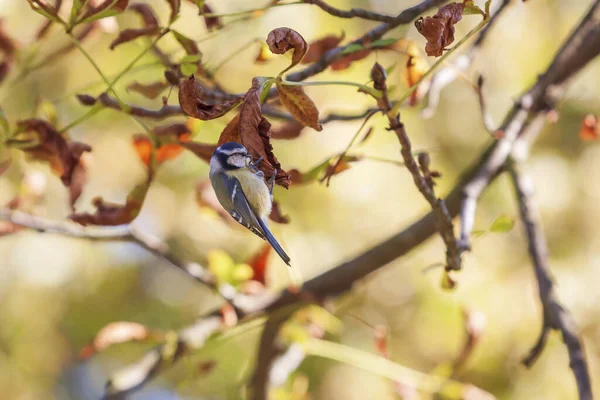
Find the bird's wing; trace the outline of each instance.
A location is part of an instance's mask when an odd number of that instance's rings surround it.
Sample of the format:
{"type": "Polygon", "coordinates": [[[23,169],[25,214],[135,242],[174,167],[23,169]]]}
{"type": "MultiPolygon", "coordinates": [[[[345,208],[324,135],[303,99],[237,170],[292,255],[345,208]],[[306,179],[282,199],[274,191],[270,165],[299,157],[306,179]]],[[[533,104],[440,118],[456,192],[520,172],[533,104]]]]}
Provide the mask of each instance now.
{"type": "Polygon", "coordinates": [[[223,173],[218,173],[211,176],[211,182],[219,200],[222,205],[231,216],[239,223],[254,233],[261,238],[267,239],[259,219],[249,203],[242,189],[241,184],[237,178],[229,176],[223,173]]]}

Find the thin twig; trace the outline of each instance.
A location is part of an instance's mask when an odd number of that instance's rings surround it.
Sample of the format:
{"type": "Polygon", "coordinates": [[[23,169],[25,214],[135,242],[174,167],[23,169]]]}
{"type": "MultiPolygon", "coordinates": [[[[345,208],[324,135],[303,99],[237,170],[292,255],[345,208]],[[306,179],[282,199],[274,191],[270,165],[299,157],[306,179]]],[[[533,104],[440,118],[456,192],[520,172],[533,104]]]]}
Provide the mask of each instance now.
{"type": "Polygon", "coordinates": [[[539,220],[537,208],[533,198],[533,183],[523,170],[522,166],[516,161],[509,163],[510,174],[515,188],[521,216],[528,242],[529,253],[532,261],[538,285],[539,295],[543,309],[543,325],[538,341],[522,362],[530,368],[544,349],[549,329],[554,329],[560,331],[568,351],[571,367],[577,384],[580,400],[589,400],[593,398],[592,394],[591,383],[582,343],[578,336],[576,324],[569,313],[558,301],[548,259],[548,251],[545,236],[539,220]]]}
{"type": "Polygon", "coordinates": [[[360,18],[368,20],[389,23],[394,23],[397,17],[386,15],[381,14],[366,10],[357,8],[353,8],[348,11],[341,10],[336,8],[329,5],[325,2],[321,0],[303,0],[304,3],[308,4],[312,4],[317,6],[327,13],[339,18],[349,19],[352,18],[360,18]]]}
{"type": "Polygon", "coordinates": [[[19,226],[35,230],[39,232],[54,233],[66,236],[91,240],[114,241],[132,241],[159,257],[164,259],[196,280],[221,293],[223,288],[218,287],[212,274],[198,263],[192,262],[185,262],[172,253],[167,244],[156,237],[129,224],[114,226],[82,226],[70,221],[59,221],[29,214],[4,207],[0,209],[0,220],[7,221],[19,226]]]}
{"type": "Polygon", "coordinates": [[[330,65],[338,59],[342,57],[344,52],[348,47],[372,42],[379,39],[389,31],[401,25],[410,23],[421,14],[434,7],[442,4],[446,0],[425,0],[419,4],[405,10],[396,16],[393,22],[383,23],[373,29],[358,39],[346,45],[334,48],[322,55],[321,59],[302,70],[291,74],[285,78],[289,81],[302,81],[323,71],[330,65]]]}
{"type": "Polygon", "coordinates": [[[437,216],[437,223],[440,234],[446,246],[446,268],[449,270],[460,270],[462,266],[461,253],[464,251],[457,242],[454,232],[453,222],[447,207],[443,200],[437,197],[435,193],[432,181],[426,178],[413,155],[411,142],[406,132],[404,125],[400,120],[400,114],[392,114],[392,106],[387,94],[387,89],[385,71],[377,62],[372,70],[371,75],[375,88],[383,92],[383,96],[378,100],[378,105],[381,110],[388,118],[390,125],[389,129],[395,132],[401,144],[401,154],[405,165],[411,174],[416,186],[426,200],[427,200],[437,216]]]}

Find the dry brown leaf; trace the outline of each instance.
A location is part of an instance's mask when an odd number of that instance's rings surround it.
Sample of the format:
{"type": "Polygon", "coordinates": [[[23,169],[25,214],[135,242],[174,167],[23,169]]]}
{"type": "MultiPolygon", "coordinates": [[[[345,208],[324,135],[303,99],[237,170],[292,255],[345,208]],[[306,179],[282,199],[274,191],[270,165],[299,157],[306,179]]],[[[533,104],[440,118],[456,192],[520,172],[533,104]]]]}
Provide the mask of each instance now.
{"type": "Polygon", "coordinates": [[[126,224],[132,221],[139,213],[142,207],[143,202],[150,186],[152,175],[150,171],[148,179],[141,184],[136,186],[129,194],[124,205],[105,202],[101,197],[96,197],[92,202],[96,209],[95,214],[85,213],[81,213],[71,214],[69,218],[74,221],[82,225],[93,225],[112,226],[126,224]]]}
{"type": "Polygon", "coordinates": [[[188,115],[195,118],[203,120],[209,120],[218,118],[225,114],[242,102],[243,98],[238,98],[230,100],[226,100],[221,103],[215,104],[209,104],[202,101],[203,96],[201,87],[197,82],[193,75],[180,84],[178,97],[182,110],[188,115]]]}
{"type": "Polygon", "coordinates": [[[113,10],[117,13],[122,13],[127,8],[129,0],[105,0],[100,3],[101,4],[93,5],[88,1],[85,12],[76,20],[80,21],[84,21],[89,18],[92,18],[105,11],[109,10],[113,10]]]}
{"type": "MultiPolygon", "coordinates": [[[[217,30],[223,28],[223,25],[220,18],[216,17],[204,16],[204,19],[206,27],[208,31],[211,31],[215,29],[217,30]]],[[[204,3],[202,8],[200,11],[200,15],[205,14],[209,14],[213,13],[213,11],[211,7],[205,2],[204,3]]]]}
{"type": "Polygon", "coordinates": [[[269,217],[270,220],[278,223],[287,224],[290,222],[289,216],[283,214],[280,208],[279,202],[275,201],[273,201],[272,205],[272,209],[270,214],[269,217]]]}
{"type": "Polygon", "coordinates": [[[281,27],[273,30],[268,34],[267,43],[271,52],[275,54],[285,54],[288,50],[293,49],[292,63],[290,67],[297,65],[302,60],[308,49],[308,45],[302,36],[297,32],[291,28],[281,27]]]}
{"type": "Polygon", "coordinates": [[[280,126],[271,130],[271,139],[282,139],[286,140],[298,138],[301,134],[303,129],[304,129],[304,125],[296,120],[292,120],[287,122],[280,126]]]}
{"type": "Polygon", "coordinates": [[[303,87],[299,86],[282,85],[278,81],[277,86],[280,102],[287,108],[297,121],[318,131],[322,131],[322,127],[319,123],[319,113],[317,107],[304,91],[303,87]]]}
{"type": "Polygon", "coordinates": [[[171,11],[169,22],[174,22],[179,14],[180,10],[181,2],[181,0],[166,0],[169,4],[171,11]]]}
{"type": "Polygon", "coordinates": [[[259,250],[258,252],[249,258],[246,263],[252,268],[253,272],[252,280],[262,283],[263,285],[266,283],[265,278],[266,273],[266,269],[268,262],[269,256],[271,252],[271,247],[269,243],[265,243],[259,250]]]}
{"type": "Polygon", "coordinates": [[[156,35],[160,33],[160,28],[157,26],[150,26],[146,27],[133,29],[126,29],[120,32],[117,38],[110,43],[110,49],[112,50],[119,45],[133,40],[139,37],[146,36],[152,36],[156,35]]]}
{"type": "Polygon", "coordinates": [[[126,89],[133,92],[138,93],[145,97],[149,99],[155,99],[160,96],[163,91],[170,86],[170,83],[163,81],[157,81],[145,84],[135,81],[128,85],[126,89]]]}
{"type": "Polygon", "coordinates": [[[301,63],[304,64],[312,63],[317,61],[327,52],[337,47],[341,41],[345,38],[345,34],[343,33],[339,36],[333,35],[329,35],[309,44],[308,50],[301,63]]]}
{"type": "Polygon", "coordinates": [[[151,332],[149,328],[141,324],[130,322],[119,322],[114,322],[107,325],[99,331],[91,344],[85,347],[80,351],[79,358],[81,361],[89,358],[95,354],[113,345],[133,341],[140,341],[148,339],[151,335],[151,332]]]}
{"type": "Polygon", "coordinates": [[[290,184],[289,175],[282,169],[280,164],[273,153],[273,148],[270,142],[271,136],[271,124],[261,115],[260,96],[261,85],[258,79],[254,77],[252,86],[248,91],[244,97],[239,113],[225,128],[221,134],[218,144],[220,145],[226,142],[236,142],[240,143],[246,147],[251,155],[256,159],[262,157],[262,160],[257,167],[263,172],[267,181],[277,169],[276,183],[287,188],[290,184]]]}
{"type": "Polygon", "coordinates": [[[213,144],[208,144],[189,141],[181,142],[180,145],[193,153],[198,157],[208,163],[209,163],[213,153],[217,146],[213,144]]]}
{"type": "Polygon", "coordinates": [[[201,53],[196,42],[184,35],[175,30],[171,30],[174,37],[180,44],[184,49],[188,55],[197,55],[201,53]]]}
{"type": "MultiPolygon", "coordinates": [[[[71,186],[72,176],[75,168],[78,164],[82,154],[91,151],[91,147],[86,144],[79,142],[69,142],[46,121],[35,119],[30,119],[17,122],[18,135],[13,139],[22,143],[30,142],[30,146],[21,150],[31,156],[32,158],[48,162],[53,170],[60,175],[62,183],[66,186],[71,186]]],[[[11,145],[10,139],[6,144],[11,145]]]]}
{"type": "Polygon", "coordinates": [[[158,20],[154,13],[153,9],[147,4],[141,3],[131,4],[128,9],[133,11],[137,13],[141,17],[143,22],[143,26],[147,27],[148,26],[158,26],[159,24],[158,20]]]}
{"type": "Polygon", "coordinates": [[[461,20],[464,7],[464,3],[450,3],[439,8],[438,12],[434,15],[429,17],[422,17],[415,21],[416,30],[428,40],[425,49],[427,55],[437,57],[442,56],[444,49],[454,41],[454,34],[455,30],[454,25],[461,20]]]}
{"type": "Polygon", "coordinates": [[[131,28],[121,31],[115,40],[111,43],[110,48],[112,50],[117,46],[135,39],[142,36],[153,36],[160,33],[160,28],[156,17],[152,9],[149,5],[141,3],[130,5],[129,9],[136,12],[142,18],[143,26],[142,28],[131,28]]]}
{"type": "Polygon", "coordinates": [[[597,140],[600,136],[600,125],[598,119],[592,114],[590,114],[585,117],[583,121],[579,132],[579,136],[581,140],[586,141],[590,141],[597,140]]]}
{"type": "Polygon", "coordinates": [[[17,47],[14,41],[6,32],[3,28],[3,23],[4,19],[0,18],[0,53],[4,54],[6,58],[7,57],[12,56],[15,52],[17,47]]]}

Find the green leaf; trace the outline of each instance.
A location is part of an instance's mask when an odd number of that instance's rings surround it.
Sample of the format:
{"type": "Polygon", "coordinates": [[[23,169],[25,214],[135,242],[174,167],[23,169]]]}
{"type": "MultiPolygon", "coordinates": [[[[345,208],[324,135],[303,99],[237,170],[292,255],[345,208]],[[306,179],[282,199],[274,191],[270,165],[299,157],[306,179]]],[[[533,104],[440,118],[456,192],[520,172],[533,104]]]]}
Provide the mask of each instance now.
{"type": "Polygon", "coordinates": [[[363,46],[360,44],[350,44],[340,53],[343,55],[345,55],[359,51],[363,49],[363,46]]]}
{"type": "Polygon", "coordinates": [[[484,6],[485,10],[485,14],[488,18],[490,15],[490,10],[491,0],[487,0],[484,6]]]}
{"type": "Polygon", "coordinates": [[[193,63],[184,63],[180,65],[180,69],[183,75],[187,76],[191,75],[195,73],[197,69],[197,64],[193,63]]]}
{"type": "Polygon", "coordinates": [[[60,24],[64,24],[64,23],[57,14],[56,9],[50,5],[49,5],[44,2],[40,2],[33,0],[27,0],[32,10],[49,19],[60,24]]]}
{"type": "Polygon", "coordinates": [[[191,55],[187,55],[182,58],[181,61],[182,65],[184,63],[191,63],[195,64],[199,62],[201,60],[202,56],[201,54],[193,54],[191,55]]]}
{"type": "Polygon", "coordinates": [[[260,100],[261,104],[265,102],[267,98],[270,91],[270,89],[272,85],[275,81],[275,79],[270,79],[265,82],[261,85],[260,100]]]}
{"type": "Polygon", "coordinates": [[[69,20],[71,25],[74,22],[79,15],[79,13],[84,5],[84,1],[82,0],[73,0],[73,4],[71,9],[70,18],[69,20]]]}
{"type": "Polygon", "coordinates": [[[398,64],[399,63],[394,63],[389,67],[385,69],[387,77],[388,76],[392,75],[391,74],[396,68],[398,64]]]}
{"type": "Polygon", "coordinates": [[[468,390],[472,390],[472,386],[444,377],[427,374],[411,369],[380,356],[368,352],[340,344],[314,338],[310,338],[303,344],[307,354],[321,357],[341,362],[383,377],[427,393],[439,393],[443,398],[452,399],[463,399],[468,390]]]}
{"type": "Polygon", "coordinates": [[[9,136],[10,127],[9,126],[8,120],[4,111],[0,106],[0,129],[1,127],[0,136],[0,140],[2,140],[7,137],[9,136]]]}
{"type": "MultiPolygon", "coordinates": [[[[472,0],[469,0],[464,3],[464,8],[463,15],[474,15],[478,14],[484,16],[487,14],[476,5],[474,3],[472,0]]],[[[488,7],[489,9],[489,4],[488,7]]]]}
{"type": "Polygon", "coordinates": [[[254,274],[252,267],[247,264],[237,264],[231,272],[231,276],[233,280],[234,280],[236,284],[245,282],[252,278],[254,274]]]}
{"type": "Polygon", "coordinates": [[[366,47],[371,48],[377,48],[386,47],[394,44],[399,41],[399,39],[391,38],[389,39],[380,39],[372,42],[367,45],[366,47]]]}
{"type": "Polygon", "coordinates": [[[490,228],[490,232],[500,233],[504,233],[508,232],[514,228],[515,222],[514,218],[504,214],[497,217],[493,222],[490,228]]]}

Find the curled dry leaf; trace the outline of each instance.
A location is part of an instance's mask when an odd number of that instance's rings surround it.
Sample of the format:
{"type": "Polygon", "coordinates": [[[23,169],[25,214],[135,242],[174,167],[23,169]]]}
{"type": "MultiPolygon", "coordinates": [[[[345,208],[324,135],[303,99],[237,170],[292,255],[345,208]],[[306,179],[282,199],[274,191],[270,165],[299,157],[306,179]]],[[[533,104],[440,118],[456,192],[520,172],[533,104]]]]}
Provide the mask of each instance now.
{"type": "MultiPolygon", "coordinates": [[[[223,28],[223,25],[220,18],[218,17],[207,16],[205,15],[204,20],[206,27],[208,31],[217,30],[223,28]]],[[[199,13],[201,15],[214,13],[212,9],[206,2],[202,2],[204,3],[199,13]]]]}
{"type": "Polygon", "coordinates": [[[343,33],[339,36],[333,35],[329,35],[311,43],[310,44],[306,53],[301,63],[304,64],[312,63],[317,61],[327,52],[337,47],[341,41],[345,38],[345,34],[343,33]]]}
{"type": "Polygon", "coordinates": [[[225,114],[242,102],[243,98],[238,98],[230,100],[226,100],[221,103],[213,104],[206,103],[202,100],[203,96],[201,87],[197,82],[193,75],[181,83],[178,96],[181,107],[185,114],[198,119],[207,120],[218,118],[225,114]]]}
{"type": "Polygon", "coordinates": [[[284,85],[278,82],[277,86],[280,102],[287,108],[297,121],[318,131],[322,131],[322,127],[319,123],[319,113],[317,107],[304,91],[303,87],[299,86],[292,86],[284,85]]]}
{"type": "Polygon", "coordinates": [[[170,83],[165,81],[157,81],[145,84],[135,81],[128,85],[126,89],[133,92],[138,93],[143,96],[149,99],[155,99],[160,96],[163,91],[170,86],[170,83]]]}
{"type": "Polygon", "coordinates": [[[254,78],[252,86],[245,95],[239,113],[225,128],[221,134],[218,144],[220,145],[226,142],[236,142],[240,143],[246,147],[251,155],[256,159],[262,157],[262,160],[257,167],[263,172],[267,181],[277,169],[276,181],[275,182],[284,187],[288,188],[291,182],[288,175],[282,168],[273,152],[273,148],[270,142],[271,136],[271,124],[261,115],[260,95],[262,86],[258,78],[254,78]]]}
{"type": "Polygon", "coordinates": [[[271,129],[271,138],[274,139],[286,139],[286,140],[298,138],[304,128],[303,124],[295,120],[293,120],[285,123],[276,128],[271,129]]]}
{"type": "Polygon", "coordinates": [[[68,142],[67,139],[57,132],[55,128],[46,121],[38,119],[30,119],[17,122],[17,135],[6,143],[10,146],[27,145],[20,149],[34,159],[45,161],[49,163],[53,171],[59,174],[64,185],[71,186],[74,171],[80,160],[83,153],[91,151],[91,147],[86,144],[79,142],[68,142]]]}
{"type": "Polygon", "coordinates": [[[97,353],[113,345],[133,341],[141,341],[149,339],[151,335],[151,332],[149,328],[141,324],[130,322],[125,322],[114,322],[107,325],[98,332],[91,344],[85,347],[80,351],[79,358],[81,360],[85,360],[97,353]]]}
{"type": "Polygon", "coordinates": [[[425,49],[427,55],[438,57],[442,55],[444,48],[454,41],[454,34],[455,30],[454,25],[461,20],[464,9],[464,3],[451,3],[441,7],[435,15],[428,17],[418,19],[415,23],[417,31],[427,39],[427,43],[425,49]]]}
{"type": "Polygon", "coordinates": [[[308,45],[302,36],[294,30],[290,28],[283,27],[281,28],[276,28],[269,33],[267,39],[267,43],[271,52],[277,54],[285,54],[288,50],[293,49],[292,63],[289,68],[290,68],[298,64],[302,60],[308,49],[308,45]]]}
{"type": "Polygon", "coordinates": [[[584,141],[588,141],[597,140],[600,136],[600,123],[596,117],[592,114],[590,114],[585,117],[583,121],[580,129],[579,134],[580,139],[584,141]]]}
{"type": "Polygon", "coordinates": [[[139,213],[142,207],[143,202],[150,186],[152,173],[149,173],[149,178],[144,182],[136,186],[129,194],[124,205],[105,202],[101,197],[96,197],[92,202],[96,209],[95,214],[87,213],[79,213],[71,214],[69,218],[74,221],[82,225],[93,225],[112,226],[126,224],[132,221],[139,213]]]}
{"type": "Polygon", "coordinates": [[[139,3],[131,6],[129,8],[139,14],[142,19],[144,27],[133,29],[132,28],[121,31],[115,40],[110,45],[110,49],[112,50],[117,46],[143,36],[153,36],[160,33],[160,28],[158,25],[158,21],[153,11],[150,6],[146,4],[139,3]]]}

